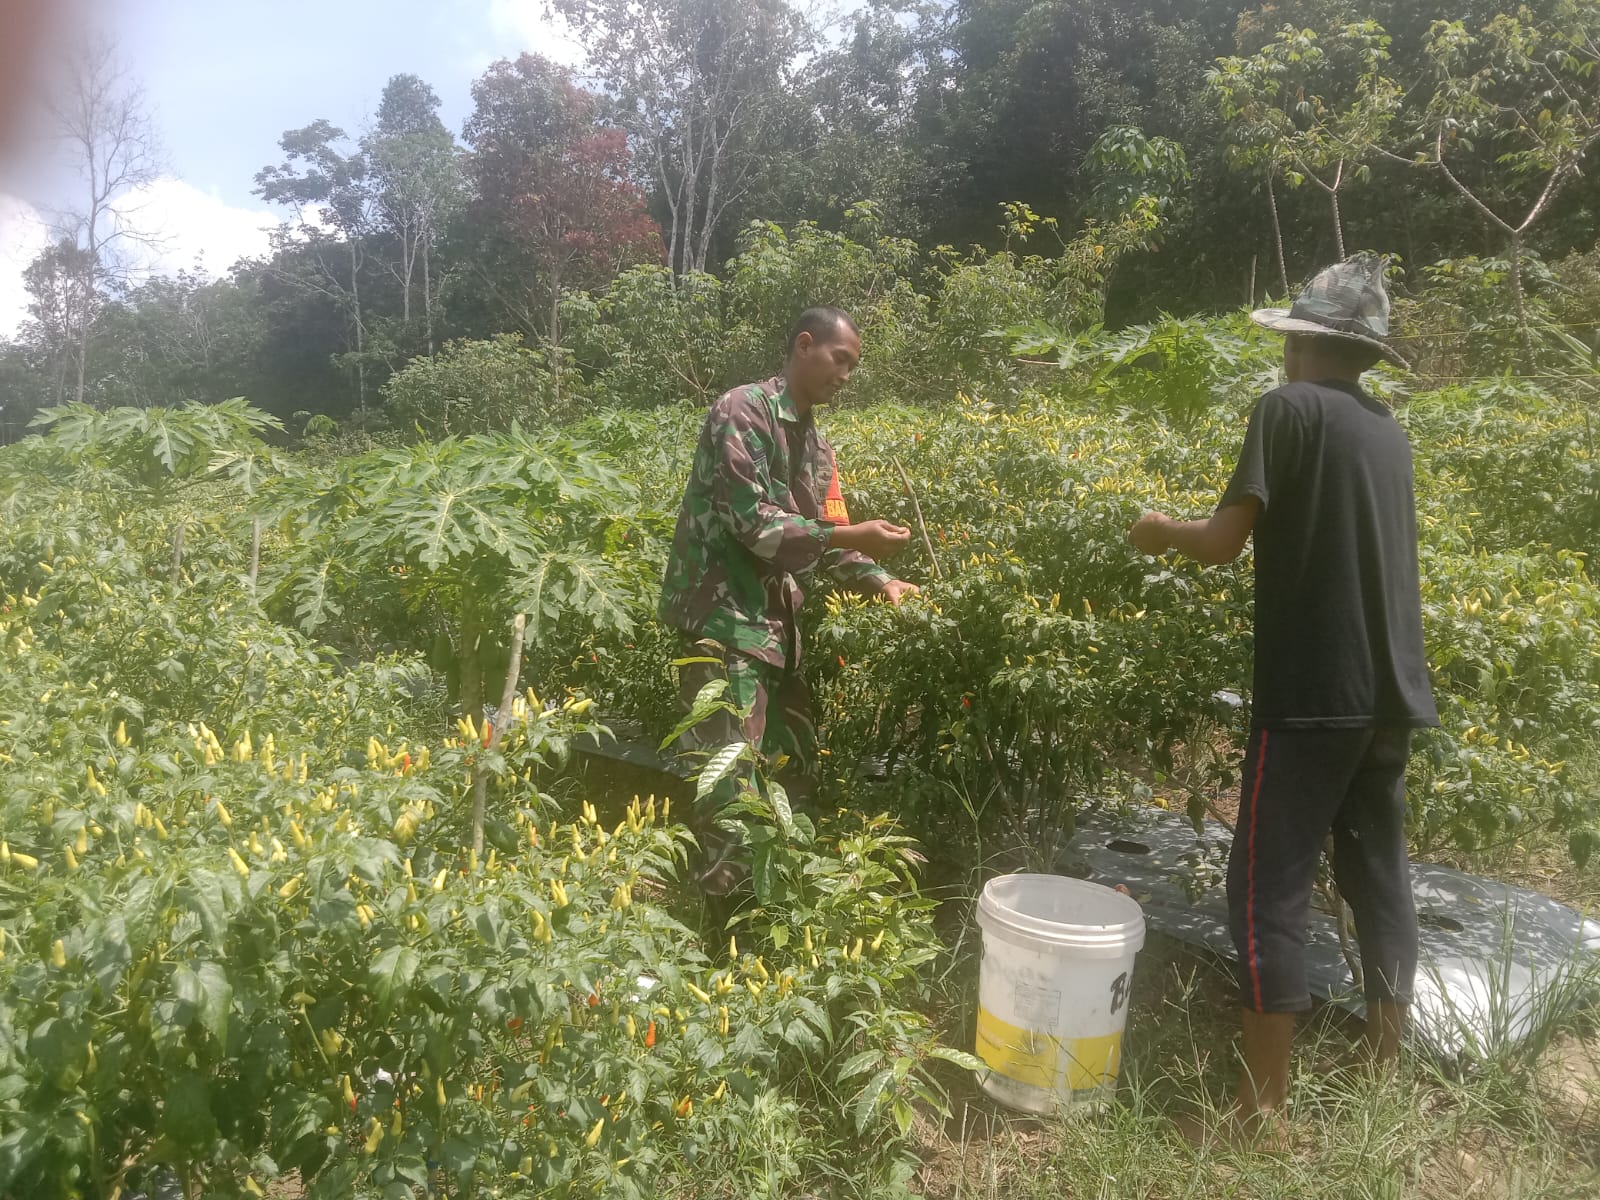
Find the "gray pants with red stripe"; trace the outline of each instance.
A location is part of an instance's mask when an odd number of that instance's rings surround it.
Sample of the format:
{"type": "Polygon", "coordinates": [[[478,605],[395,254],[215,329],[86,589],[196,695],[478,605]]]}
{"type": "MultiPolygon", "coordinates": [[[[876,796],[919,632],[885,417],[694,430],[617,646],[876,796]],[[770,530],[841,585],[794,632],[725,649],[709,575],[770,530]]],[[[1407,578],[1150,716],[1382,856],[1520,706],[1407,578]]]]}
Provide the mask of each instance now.
{"type": "Polygon", "coordinates": [[[1311,1007],[1303,956],[1309,909],[1325,838],[1332,832],[1334,876],[1340,892],[1353,911],[1368,1001],[1409,1002],[1417,961],[1418,934],[1405,837],[1405,776],[1411,732],[1404,728],[1278,730],[1253,728],[1244,762],[1239,817],[1231,850],[1227,883],[1231,933],[1239,956],[1244,1007],[1260,1012],[1294,1012],[1311,1007]]]}

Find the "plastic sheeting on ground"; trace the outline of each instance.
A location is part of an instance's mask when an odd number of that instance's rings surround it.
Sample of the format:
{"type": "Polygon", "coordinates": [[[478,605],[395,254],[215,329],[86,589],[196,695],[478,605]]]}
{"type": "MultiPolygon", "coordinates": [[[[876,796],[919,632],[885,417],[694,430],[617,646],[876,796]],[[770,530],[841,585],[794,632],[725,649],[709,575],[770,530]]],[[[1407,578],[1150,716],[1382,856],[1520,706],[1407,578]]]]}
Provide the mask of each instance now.
{"type": "MultiPolygon", "coordinates": [[[[1584,985],[1600,978],[1600,923],[1536,892],[1439,866],[1413,863],[1412,876],[1420,929],[1420,962],[1412,1011],[1412,1037],[1442,1057],[1456,1058],[1469,1049],[1485,1054],[1522,1042],[1546,1017],[1584,1001],[1584,985]]],[[[1062,854],[1061,871],[1110,886],[1124,884],[1144,908],[1149,928],[1237,961],[1229,932],[1224,883],[1231,830],[1208,818],[1199,837],[1186,817],[1151,807],[1085,816],[1062,854]]],[[[1364,1008],[1340,943],[1336,922],[1319,892],[1314,898],[1306,952],[1312,995],[1360,1013],[1364,1008]]]]}

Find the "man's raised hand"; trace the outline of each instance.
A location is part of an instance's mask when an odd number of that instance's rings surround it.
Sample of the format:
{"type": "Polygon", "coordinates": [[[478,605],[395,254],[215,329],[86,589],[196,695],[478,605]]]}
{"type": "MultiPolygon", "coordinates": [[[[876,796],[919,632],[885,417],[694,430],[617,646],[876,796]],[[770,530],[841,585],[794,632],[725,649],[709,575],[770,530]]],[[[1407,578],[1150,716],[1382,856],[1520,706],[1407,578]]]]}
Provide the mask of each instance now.
{"type": "Polygon", "coordinates": [[[1170,518],[1161,513],[1146,511],[1130,530],[1127,538],[1138,550],[1148,555],[1159,555],[1168,551],[1171,547],[1169,535],[1170,518]]]}

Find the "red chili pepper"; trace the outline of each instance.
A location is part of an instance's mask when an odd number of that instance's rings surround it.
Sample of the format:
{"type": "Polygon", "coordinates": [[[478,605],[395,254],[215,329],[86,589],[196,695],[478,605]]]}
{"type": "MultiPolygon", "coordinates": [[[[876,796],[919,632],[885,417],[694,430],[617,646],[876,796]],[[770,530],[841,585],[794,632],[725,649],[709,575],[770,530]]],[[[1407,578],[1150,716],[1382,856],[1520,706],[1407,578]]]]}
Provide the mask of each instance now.
{"type": "Polygon", "coordinates": [[[964,695],[961,700],[963,708],[970,709],[971,705],[970,698],[964,695]]]}
{"type": "Polygon", "coordinates": [[[522,1018],[514,1016],[507,1021],[507,1028],[513,1031],[519,1030],[523,1024],[522,1018]]]}
{"type": "Polygon", "coordinates": [[[646,1034],[644,1040],[644,1044],[647,1049],[653,1048],[656,1043],[656,1025],[653,1019],[648,1024],[646,1034]]]}
{"type": "Polygon", "coordinates": [[[838,663],[841,668],[847,667],[846,660],[842,655],[838,657],[838,663]]]}
{"type": "Polygon", "coordinates": [[[599,1006],[600,1000],[597,992],[591,992],[587,1002],[589,1007],[593,1008],[599,1006]]]}

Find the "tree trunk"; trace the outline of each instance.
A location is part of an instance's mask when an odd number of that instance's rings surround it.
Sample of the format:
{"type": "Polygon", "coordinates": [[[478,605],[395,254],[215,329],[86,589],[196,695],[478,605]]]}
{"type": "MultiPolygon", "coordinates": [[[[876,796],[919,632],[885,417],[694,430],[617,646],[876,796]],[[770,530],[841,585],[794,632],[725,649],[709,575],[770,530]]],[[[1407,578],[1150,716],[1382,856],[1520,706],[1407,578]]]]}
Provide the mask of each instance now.
{"type": "Polygon", "coordinates": [[[349,235],[351,270],[351,292],[355,326],[357,362],[356,367],[358,390],[358,408],[362,415],[366,414],[364,358],[364,327],[358,281],[359,263],[354,234],[349,235]]]}
{"type": "Polygon", "coordinates": [[[717,204],[722,176],[721,152],[723,147],[719,144],[714,147],[709,170],[704,211],[696,255],[696,270],[703,272],[709,257],[710,243],[718,213],[717,204]]]}
{"type": "Polygon", "coordinates": [[[1274,177],[1270,172],[1267,177],[1267,192],[1276,260],[1278,265],[1283,296],[1288,297],[1290,287],[1287,275],[1283,236],[1278,205],[1276,199],[1274,177]]]}
{"type": "Polygon", "coordinates": [[[82,319],[82,326],[78,348],[76,370],[76,400],[79,404],[84,403],[85,389],[86,364],[88,353],[89,331],[89,320],[86,313],[82,319]]]}
{"type": "Polygon", "coordinates": [[[699,162],[692,143],[696,134],[694,126],[690,125],[685,131],[682,154],[682,177],[680,183],[682,199],[681,206],[683,213],[683,233],[679,271],[686,272],[692,269],[693,247],[696,224],[699,183],[699,162]]]}
{"type": "Polygon", "coordinates": [[[1329,192],[1337,256],[1339,262],[1345,261],[1346,256],[1345,240],[1342,224],[1342,217],[1339,198],[1339,189],[1335,187],[1329,192]]]}
{"type": "Polygon", "coordinates": [[[670,198],[671,220],[671,230],[668,260],[669,271],[676,277],[680,270],[679,263],[680,246],[682,238],[681,225],[682,212],[681,193],[681,179],[676,192],[666,183],[665,176],[666,172],[663,166],[664,190],[670,198]]]}
{"type": "Polygon", "coordinates": [[[559,306],[561,295],[561,272],[559,266],[553,266],[551,273],[551,304],[549,316],[547,344],[549,348],[550,366],[553,383],[553,405],[558,411],[561,401],[562,375],[562,366],[560,356],[560,339],[559,306]]]}
{"type": "Polygon", "coordinates": [[[402,234],[402,315],[403,325],[409,330],[411,318],[411,301],[412,287],[417,251],[416,238],[408,234],[402,234]]]}
{"type": "MultiPolygon", "coordinates": [[[[99,268],[98,249],[96,244],[100,201],[100,188],[97,162],[91,148],[89,153],[91,197],[86,228],[89,276],[84,300],[95,292],[99,268]]],[[[79,314],[80,327],[77,360],[76,400],[80,405],[84,402],[91,315],[91,307],[86,301],[79,314]]]]}
{"type": "Polygon", "coordinates": [[[1519,339],[1522,349],[1524,369],[1531,369],[1534,356],[1534,349],[1527,309],[1521,262],[1522,252],[1522,234],[1519,230],[1512,233],[1509,246],[1510,267],[1508,275],[1518,326],[1519,339]]]}
{"type": "Polygon", "coordinates": [[[430,358],[434,355],[433,307],[432,303],[430,265],[430,236],[422,242],[423,298],[427,353],[430,358]]]}

